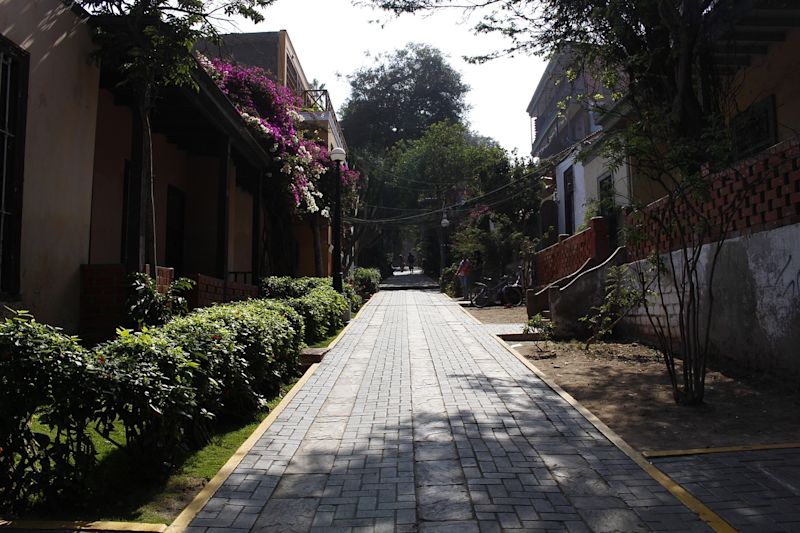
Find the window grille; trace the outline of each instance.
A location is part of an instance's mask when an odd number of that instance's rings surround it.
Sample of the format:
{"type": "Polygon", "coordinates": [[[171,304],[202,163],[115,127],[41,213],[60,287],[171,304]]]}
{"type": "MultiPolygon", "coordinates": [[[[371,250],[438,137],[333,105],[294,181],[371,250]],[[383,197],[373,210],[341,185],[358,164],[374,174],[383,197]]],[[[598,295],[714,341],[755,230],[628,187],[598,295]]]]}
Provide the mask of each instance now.
{"type": "Polygon", "coordinates": [[[28,65],[28,54],[0,35],[0,293],[7,295],[19,293],[20,249],[25,122],[27,99],[28,65]]]}

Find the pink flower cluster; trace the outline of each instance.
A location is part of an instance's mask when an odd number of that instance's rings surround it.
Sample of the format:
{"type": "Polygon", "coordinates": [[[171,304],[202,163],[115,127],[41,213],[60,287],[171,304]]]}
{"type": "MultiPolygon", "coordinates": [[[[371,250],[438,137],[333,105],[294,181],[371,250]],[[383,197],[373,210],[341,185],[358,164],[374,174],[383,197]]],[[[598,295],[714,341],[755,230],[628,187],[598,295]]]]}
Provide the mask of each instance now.
{"type": "MultiPolygon", "coordinates": [[[[300,113],[301,101],[292,91],[279,85],[261,68],[238,65],[219,59],[209,59],[198,55],[198,61],[214,80],[217,85],[243,117],[245,122],[265,149],[274,156],[278,172],[289,179],[288,189],[296,208],[306,212],[320,212],[319,200],[323,200],[319,184],[321,177],[335,167],[325,146],[311,140],[304,139],[298,131],[298,124],[303,121],[300,113]]],[[[361,177],[357,171],[343,170],[342,183],[347,187],[354,187],[361,177]]]]}

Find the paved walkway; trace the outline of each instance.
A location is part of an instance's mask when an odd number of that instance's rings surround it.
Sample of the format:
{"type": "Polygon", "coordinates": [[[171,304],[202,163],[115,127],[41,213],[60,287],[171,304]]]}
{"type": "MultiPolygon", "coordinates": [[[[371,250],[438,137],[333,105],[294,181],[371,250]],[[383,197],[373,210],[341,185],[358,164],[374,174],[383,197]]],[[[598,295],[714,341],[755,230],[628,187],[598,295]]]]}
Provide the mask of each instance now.
{"type": "Polygon", "coordinates": [[[800,449],[779,449],[653,459],[653,463],[707,505],[739,531],[778,532],[800,531],[800,449]]]}
{"type": "Polygon", "coordinates": [[[411,290],[378,293],[361,312],[348,331],[191,525],[193,531],[237,530],[282,531],[451,531],[458,532],[515,530],[538,531],[705,531],[707,526],[607,440],[595,428],[500,345],[489,332],[475,325],[452,300],[437,293],[411,290]]]}

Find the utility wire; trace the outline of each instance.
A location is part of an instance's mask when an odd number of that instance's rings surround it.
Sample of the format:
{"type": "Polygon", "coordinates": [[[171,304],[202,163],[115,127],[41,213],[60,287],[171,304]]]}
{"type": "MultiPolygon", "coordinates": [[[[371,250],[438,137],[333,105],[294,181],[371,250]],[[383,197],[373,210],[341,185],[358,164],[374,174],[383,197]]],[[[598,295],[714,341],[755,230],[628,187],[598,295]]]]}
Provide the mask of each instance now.
{"type": "MultiPolygon", "coordinates": [[[[520,178],[479,196],[468,199],[461,204],[455,204],[416,215],[412,215],[401,217],[378,219],[365,219],[354,217],[344,217],[344,220],[352,224],[390,224],[421,219],[434,214],[438,214],[457,207],[461,207],[465,204],[474,202],[514,185],[521,183],[525,179],[536,176],[543,177],[545,169],[549,169],[556,162],[560,162],[575,148],[571,146],[541,161],[537,169],[522,176],[520,178]]],[[[511,199],[511,195],[506,199],[511,199]]]]}
{"type": "Polygon", "coordinates": [[[460,204],[454,204],[438,209],[431,210],[425,213],[418,214],[399,217],[380,219],[364,219],[353,217],[345,217],[345,221],[355,224],[390,224],[407,221],[420,219],[435,214],[442,213],[448,210],[460,207],[467,203],[471,203],[490,196],[495,193],[521,183],[525,179],[535,176],[538,172],[532,172],[523,176],[516,180],[512,181],[484,194],[471,198],[460,204]]]}

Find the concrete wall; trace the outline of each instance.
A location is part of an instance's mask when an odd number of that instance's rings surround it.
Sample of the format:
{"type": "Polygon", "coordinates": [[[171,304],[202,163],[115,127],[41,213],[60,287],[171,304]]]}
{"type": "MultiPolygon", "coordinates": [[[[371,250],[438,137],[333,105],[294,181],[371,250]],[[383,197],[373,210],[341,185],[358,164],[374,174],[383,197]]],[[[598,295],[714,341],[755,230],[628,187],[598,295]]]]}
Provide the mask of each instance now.
{"type": "Polygon", "coordinates": [[[21,304],[33,312],[42,321],[62,326],[73,332],[77,329],[79,312],[80,265],[88,260],[96,111],[98,96],[99,70],[88,60],[93,47],[88,28],[58,0],[0,0],[0,33],[30,54],[24,174],[21,246],[21,304]]]}
{"type": "MultiPolygon", "coordinates": [[[[714,311],[711,335],[712,350],[720,357],[732,359],[749,367],[800,374],[800,257],[800,223],[727,240],[721,251],[713,281],[714,311]]],[[[646,337],[653,335],[643,307],[623,321],[621,331],[626,334],[634,334],[646,337]]],[[[677,299],[673,284],[667,283],[664,299],[671,315],[677,313],[677,299]]],[[[710,247],[705,247],[700,265],[703,279],[707,279],[711,253],[710,247]]],[[[651,307],[663,320],[667,317],[660,307],[651,307]]],[[[646,268],[646,260],[631,264],[632,268],[646,268]]],[[[703,306],[708,305],[708,292],[703,295],[703,306]]]]}

